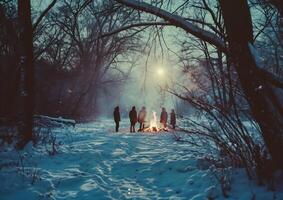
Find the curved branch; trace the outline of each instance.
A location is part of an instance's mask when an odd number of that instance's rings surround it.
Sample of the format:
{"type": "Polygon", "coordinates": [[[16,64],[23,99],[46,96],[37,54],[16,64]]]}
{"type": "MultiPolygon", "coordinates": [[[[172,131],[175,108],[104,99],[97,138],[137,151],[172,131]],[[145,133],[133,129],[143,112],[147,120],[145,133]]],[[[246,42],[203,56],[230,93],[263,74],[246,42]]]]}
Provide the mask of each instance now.
{"type": "MultiPolygon", "coordinates": [[[[118,2],[124,5],[135,9],[141,11],[152,14],[161,18],[170,23],[171,25],[182,28],[184,30],[198,38],[215,46],[221,51],[227,54],[228,53],[227,48],[224,41],[219,37],[217,35],[203,29],[202,29],[195,25],[187,21],[186,18],[183,18],[177,15],[171,13],[167,11],[144,2],[139,2],[135,0],[115,0],[118,2]]],[[[275,76],[271,73],[265,70],[258,67],[260,75],[262,76],[269,82],[275,86],[282,88],[283,84],[282,80],[275,76]]],[[[120,28],[124,30],[126,27],[122,28],[120,28]]],[[[130,25],[128,26],[132,26],[134,25],[130,25]]]]}
{"type": "Polygon", "coordinates": [[[227,53],[227,49],[225,44],[223,40],[215,34],[200,28],[197,26],[189,22],[185,19],[175,14],[173,14],[165,10],[156,7],[144,2],[139,2],[135,0],[116,0],[117,2],[132,8],[148,13],[152,14],[161,18],[175,26],[181,28],[187,32],[202,40],[207,42],[215,46],[220,50],[227,53]]]}

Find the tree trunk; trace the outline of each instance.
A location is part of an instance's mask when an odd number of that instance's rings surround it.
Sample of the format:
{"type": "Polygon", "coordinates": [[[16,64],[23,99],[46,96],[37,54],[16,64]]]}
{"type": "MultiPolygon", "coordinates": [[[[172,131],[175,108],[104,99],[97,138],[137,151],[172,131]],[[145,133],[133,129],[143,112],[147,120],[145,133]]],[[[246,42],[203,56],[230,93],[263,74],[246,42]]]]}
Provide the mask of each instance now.
{"type": "Polygon", "coordinates": [[[229,1],[227,0],[220,0],[220,6],[221,6],[229,44],[229,54],[238,74],[241,85],[251,109],[253,116],[258,123],[262,132],[266,144],[275,166],[283,169],[283,161],[281,153],[283,144],[283,117],[278,108],[278,100],[274,91],[274,88],[259,75],[254,56],[253,56],[249,47],[249,43],[252,44],[253,42],[252,23],[249,8],[246,0],[229,1]]]}
{"type": "Polygon", "coordinates": [[[19,88],[19,125],[18,127],[21,139],[18,147],[23,149],[24,145],[33,139],[33,94],[34,71],[33,56],[33,45],[32,30],[31,13],[31,9],[30,0],[18,0],[18,4],[19,30],[19,71],[20,75],[19,88]]]}

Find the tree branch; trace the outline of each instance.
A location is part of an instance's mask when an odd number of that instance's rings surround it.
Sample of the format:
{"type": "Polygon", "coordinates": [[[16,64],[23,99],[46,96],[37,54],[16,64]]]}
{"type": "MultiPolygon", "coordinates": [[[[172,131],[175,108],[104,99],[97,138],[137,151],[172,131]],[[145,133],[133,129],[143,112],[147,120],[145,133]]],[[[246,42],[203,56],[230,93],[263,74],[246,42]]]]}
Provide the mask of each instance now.
{"type": "MultiPolygon", "coordinates": [[[[224,41],[219,37],[217,35],[203,29],[202,29],[195,25],[187,21],[186,19],[162,9],[157,7],[153,6],[150,4],[143,2],[139,2],[135,0],[115,0],[118,2],[124,5],[135,9],[141,11],[157,16],[169,22],[171,25],[182,28],[184,30],[198,38],[215,46],[221,51],[227,54],[228,52],[224,41]]],[[[271,73],[263,69],[258,68],[261,75],[262,76],[268,81],[272,84],[280,88],[282,88],[283,84],[282,80],[281,80],[271,73]]],[[[123,27],[119,30],[121,31],[127,29],[127,27],[123,27]]],[[[129,25],[128,28],[130,28],[136,25],[129,25]]],[[[154,22],[157,23],[159,22],[154,22]]]]}
{"type": "Polygon", "coordinates": [[[36,21],[33,26],[33,33],[37,27],[42,20],[49,11],[55,4],[57,1],[58,0],[53,0],[49,5],[41,14],[36,21]]]}
{"type": "Polygon", "coordinates": [[[161,18],[173,25],[177,27],[179,27],[198,38],[207,42],[215,46],[220,50],[227,53],[227,49],[225,44],[223,40],[215,34],[200,28],[197,26],[187,21],[183,18],[175,14],[173,14],[165,10],[156,7],[144,2],[139,2],[135,0],[115,0],[118,2],[129,7],[148,13],[152,14],[161,18]]]}
{"type": "Polygon", "coordinates": [[[101,38],[113,35],[113,34],[117,34],[118,33],[132,28],[146,26],[174,26],[170,23],[162,22],[140,22],[142,23],[133,24],[122,27],[110,32],[102,34],[101,37],[101,38]]]}

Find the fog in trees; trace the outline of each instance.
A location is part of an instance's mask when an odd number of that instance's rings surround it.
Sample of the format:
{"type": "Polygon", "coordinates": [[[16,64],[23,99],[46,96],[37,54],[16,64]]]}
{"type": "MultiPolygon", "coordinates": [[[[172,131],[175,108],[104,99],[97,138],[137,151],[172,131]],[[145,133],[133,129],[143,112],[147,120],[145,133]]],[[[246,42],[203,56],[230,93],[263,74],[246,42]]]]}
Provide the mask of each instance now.
{"type": "MultiPolygon", "coordinates": [[[[216,199],[220,198],[245,199],[245,191],[241,194],[233,191],[232,180],[235,176],[231,175],[239,169],[245,172],[241,179],[254,181],[255,191],[259,190],[257,184],[275,191],[274,196],[282,197],[282,179],[283,161],[281,157],[281,151],[283,143],[283,44],[283,9],[279,0],[240,0],[236,1],[214,0],[104,0],[63,1],[55,0],[41,1],[33,0],[2,0],[0,6],[0,132],[2,153],[3,158],[9,157],[6,148],[11,147],[16,152],[25,152],[31,146],[36,150],[44,146],[49,155],[55,156],[60,153],[59,147],[63,146],[62,154],[69,155],[70,151],[64,150],[73,145],[81,151],[77,141],[84,137],[88,147],[100,140],[109,145],[96,147],[113,153],[105,158],[115,170],[116,155],[126,155],[126,161],[119,157],[118,162],[126,163],[130,160],[138,169],[132,174],[146,180],[164,175],[154,165],[154,159],[161,159],[162,168],[188,175],[192,163],[196,163],[197,170],[209,170],[218,182],[219,188],[211,188],[204,184],[205,180],[200,183],[206,190],[193,195],[175,182],[167,195],[163,196],[164,191],[168,191],[162,181],[153,183],[158,190],[156,197],[148,184],[140,188],[141,198],[180,198],[194,199],[198,195],[204,199],[216,199]],[[130,122],[129,113],[134,105],[138,113],[144,105],[147,113],[144,122],[137,120],[137,125],[144,123],[144,129],[140,128],[137,134],[129,133],[130,122]],[[169,115],[176,112],[177,124],[172,126],[170,116],[167,123],[158,119],[163,107],[169,115]],[[155,175],[138,173],[143,170],[141,163],[132,160],[135,156],[149,164],[155,175]],[[114,131],[113,111],[118,106],[121,117],[119,132],[114,131]],[[169,154],[178,154],[174,147],[182,149],[182,153],[188,149],[190,158],[168,158],[169,154]],[[151,154],[156,146],[165,157],[161,158],[151,154]],[[143,154],[133,147],[147,150],[145,154],[150,161],[144,160],[143,154]],[[58,140],[65,133],[75,138],[69,141],[68,137],[58,140]],[[189,167],[182,163],[185,160],[189,162],[189,167]],[[169,146],[167,135],[172,137],[169,146]],[[138,147],[142,142],[146,148],[138,147]],[[134,156],[127,152],[134,152],[134,156]],[[179,169],[179,165],[186,168],[179,169]]],[[[124,194],[118,185],[112,196],[115,200],[117,191],[122,199],[129,198],[133,193],[132,188],[124,194]]],[[[20,156],[20,161],[3,159],[3,166],[18,162],[24,171],[25,167],[20,156]]],[[[132,172],[119,172],[123,181],[128,179],[132,172]]],[[[256,199],[261,198],[253,191],[249,198],[256,199]]],[[[185,182],[191,185],[198,180],[193,178],[185,182]]],[[[104,199],[106,193],[101,191],[99,198],[104,199]]],[[[240,186],[239,182],[234,182],[236,189],[240,186]]],[[[272,195],[268,192],[260,191],[264,195],[272,195]]],[[[109,172],[111,178],[117,172],[109,172]]],[[[99,158],[96,164],[101,165],[99,158]]]]}

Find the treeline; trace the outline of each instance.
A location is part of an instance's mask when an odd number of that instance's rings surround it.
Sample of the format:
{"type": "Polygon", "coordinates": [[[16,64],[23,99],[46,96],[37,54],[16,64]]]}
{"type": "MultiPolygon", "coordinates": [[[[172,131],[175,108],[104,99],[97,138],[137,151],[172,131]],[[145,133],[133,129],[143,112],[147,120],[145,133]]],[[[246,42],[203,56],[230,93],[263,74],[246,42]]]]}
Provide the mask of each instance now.
{"type": "Polygon", "coordinates": [[[133,62],[129,54],[138,50],[139,37],[129,31],[121,36],[100,37],[103,33],[118,27],[136,17],[109,1],[66,1],[62,2],[54,0],[49,4],[39,3],[35,5],[21,5],[21,1],[2,1],[0,5],[0,86],[0,119],[16,122],[20,116],[23,100],[19,97],[24,93],[29,93],[34,101],[32,107],[34,114],[40,114],[73,118],[79,120],[92,120],[100,112],[98,104],[101,98],[111,99],[118,95],[121,87],[128,78],[133,66],[133,62]],[[31,70],[23,72],[25,66],[21,69],[21,63],[25,57],[23,53],[23,38],[21,34],[23,24],[21,24],[21,12],[31,9],[30,16],[25,16],[24,22],[30,17],[32,24],[31,32],[33,60],[31,70]],[[26,87],[24,82],[29,76],[32,81],[32,86],[27,86],[26,91],[22,91],[21,86],[26,87]],[[121,68],[120,63],[125,63],[121,68]],[[23,11],[19,10],[22,6],[23,11]]]}

